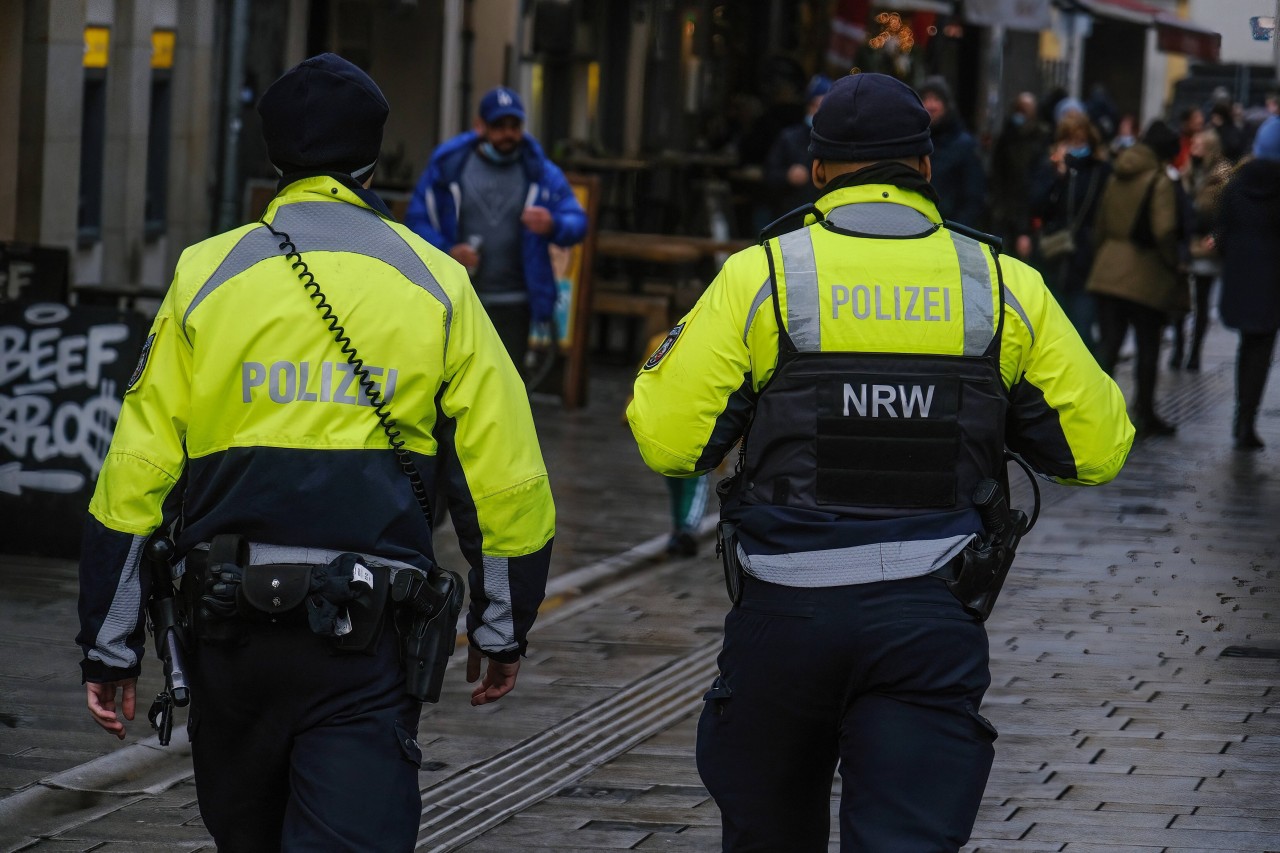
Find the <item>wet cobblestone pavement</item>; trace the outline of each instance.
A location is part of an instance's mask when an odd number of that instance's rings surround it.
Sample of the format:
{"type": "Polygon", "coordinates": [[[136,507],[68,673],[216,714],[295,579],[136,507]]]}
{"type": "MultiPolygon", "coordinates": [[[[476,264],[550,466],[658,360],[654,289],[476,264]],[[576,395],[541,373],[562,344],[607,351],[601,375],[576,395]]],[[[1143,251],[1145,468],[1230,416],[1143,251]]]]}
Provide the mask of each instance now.
{"type": "MultiPolygon", "coordinates": [[[[1180,425],[1176,436],[1141,442],[1117,482],[1094,490],[1043,486],[1043,517],[1026,541],[990,625],[993,683],[982,711],[1001,732],[994,769],[968,851],[1107,853],[1114,851],[1280,851],[1280,561],[1280,383],[1273,377],[1259,431],[1269,450],[1243,455],[1230,449],[1234,335],[1214,326],[1199,374],[1161,372],[1161,412],[1180,425]]],[[[718,850],[718,813],[698,778],[692,757],[696,715],[712,675],[726,605],[719,568],[704,538],[702,555],[686,560],[654,561],[667,521],[663,482],[643,468],[620,418],[628,371],[610,368],[593,376],[591,406],[573,414],[539,403],[535,410],[560,515],[552,598],[535,631],[517,691],[496,705],[470,709],[457,655],[441,703],[425,711],[420,732],[424,749],[422,851],[718,850]]],[[[139,719],[122,745],[98,731],[84,710],[75,650],[75,569],[70,562],[0,556],[0,850],[72,851],[213,850],[200,822],[185,748],[158,749],[139,719]]],[[[140,696],[153,696],[159,668],[149,661],[140,696]]],[[[1119,379],[1128,388],[1131,363],[1123,363],[1119,379]]]]}

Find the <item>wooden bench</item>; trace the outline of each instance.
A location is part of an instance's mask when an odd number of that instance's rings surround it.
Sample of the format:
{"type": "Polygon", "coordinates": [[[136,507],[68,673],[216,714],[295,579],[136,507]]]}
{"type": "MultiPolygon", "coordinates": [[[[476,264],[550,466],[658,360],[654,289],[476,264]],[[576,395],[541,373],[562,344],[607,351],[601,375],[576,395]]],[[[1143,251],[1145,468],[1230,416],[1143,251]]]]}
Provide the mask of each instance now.
{"type": "MultiPolygon", "coordinates": [[[[593,313],[599,315],[618,315],[640,319],[643,330],[643,341],[647,342],[657,335],[664,333],[669,329],[671,322],[670,314],[671,306],[670,297],[659,294],[621,292],[601,289],[595,292],[593,300],[593,313]]],[[[629,346],[634,349],[634,339],[629,346]]]]}

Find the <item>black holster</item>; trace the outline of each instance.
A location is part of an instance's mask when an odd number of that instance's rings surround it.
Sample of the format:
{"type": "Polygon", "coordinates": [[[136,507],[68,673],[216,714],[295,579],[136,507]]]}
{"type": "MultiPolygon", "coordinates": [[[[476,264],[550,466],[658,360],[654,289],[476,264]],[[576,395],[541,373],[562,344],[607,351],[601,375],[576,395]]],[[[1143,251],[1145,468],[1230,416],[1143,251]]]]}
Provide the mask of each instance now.
{"type": "Polygon", "coordinates": [[[1027,516],[1021,510],[1009,510],[1003,488],[994,479],[980,481],[973,499],[982,519],[984,530],[950,563],[934,573],[945,580],[950,590],[969,613],[984,622],[990,615],[1014,559],[1019,542],[1027,527],[1027,516]]]}
{"type": "Polygon", "coordinates": [[[737,525],[733,522],[721,520],[716,526],[717,541],[716,550],[722,561],[727,592],[732,604],[736,607],[741,602],[744,570],[738,557],[737,539],[736,534],[737,525]]]}
{"type": "Polygon", "coordinates": [[[405,672],[405,693],[420,702],[436,703],[439,699],[448,660],[456,645],[456,627],[463,600],[463,581],[457,573],[433,565],[429,571],[404,568],[397,570],[391,585],[391,597],[396,606],[395,619],[402,641],[402,661],[405,672]]]}

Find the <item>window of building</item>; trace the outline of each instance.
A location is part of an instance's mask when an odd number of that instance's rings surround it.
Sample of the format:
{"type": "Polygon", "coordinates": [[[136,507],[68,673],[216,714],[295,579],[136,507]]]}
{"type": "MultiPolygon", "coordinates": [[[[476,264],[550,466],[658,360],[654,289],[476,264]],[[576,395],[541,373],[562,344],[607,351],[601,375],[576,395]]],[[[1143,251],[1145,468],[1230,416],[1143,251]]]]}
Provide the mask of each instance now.
{"type": "Polygon", "coordinates": [[[85,27],[84,72],[78,210],[78,237],[82,244],[95,242],[101,238],[107,90],[106,86],[109,39],[109,29],[105,27],[85,27]]]}
{"type": "Polygon", "coordinates": [[[146,176],[144,226],[146,238],[153,239],[164,234],[167,226],[167,205],[172,103],[172,76],[174,33],[170,30],[157,30],[152,33],[151,87],[146,176]]]}

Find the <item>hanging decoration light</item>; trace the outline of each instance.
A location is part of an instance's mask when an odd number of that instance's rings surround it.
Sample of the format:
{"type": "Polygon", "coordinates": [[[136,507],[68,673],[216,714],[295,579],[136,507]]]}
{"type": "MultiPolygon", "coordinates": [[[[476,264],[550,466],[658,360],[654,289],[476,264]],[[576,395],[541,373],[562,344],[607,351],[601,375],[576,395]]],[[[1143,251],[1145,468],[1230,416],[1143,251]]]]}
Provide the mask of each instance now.
{"type": "Polygon", "coordinates": [[[883,27],[881,32],[869,39],[869,45],[874,49],[882,49],[888,46],[904,53],[909,53],[915,44],[915,38],[914,33],[909,25],[903,21],[901,15],[895,12],[882,12],[875,16],[875,21],[883,27]]]}

